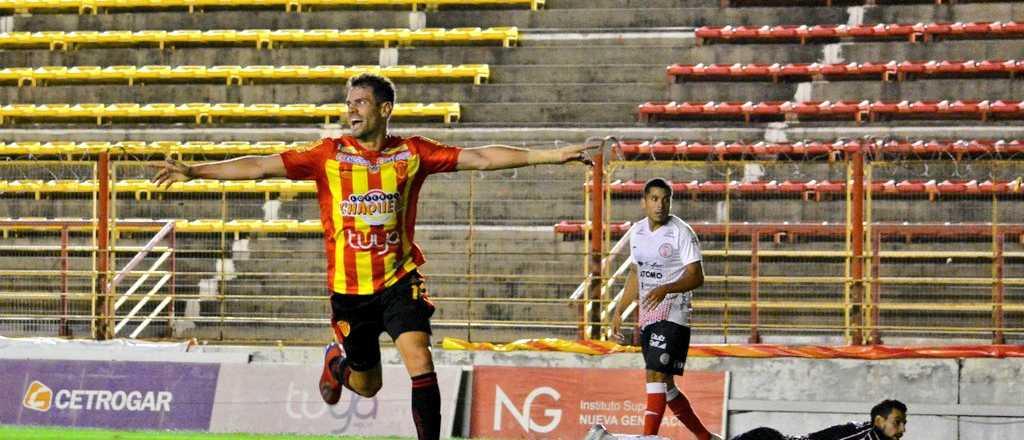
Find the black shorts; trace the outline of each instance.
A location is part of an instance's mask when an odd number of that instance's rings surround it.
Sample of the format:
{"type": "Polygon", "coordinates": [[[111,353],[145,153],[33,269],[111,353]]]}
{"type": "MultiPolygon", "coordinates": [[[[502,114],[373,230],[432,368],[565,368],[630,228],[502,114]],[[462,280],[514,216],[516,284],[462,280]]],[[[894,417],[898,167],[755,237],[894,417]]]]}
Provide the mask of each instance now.
{"type": "Polygon", "coordinates": [[[670,321],[659,321],[648,325],[643,330],[641,336],[641,347],[646,369],[672,375],[680,375],[683,371],[690,342],[690,328],[670,321]]]}
{"type": "Polygon", "coordinates": [[[378,365],[381,357],[379,339],[380,334],[385,330],[394,341],[400,334],[412,331],[431,333],[430,320],[435,308],[427,294],[423,278],[415,270],[390,287],[371,295],[352,295],[332,293],[330,302],[332,310],[331,324],[336,337],[343,347],[351,368],[356,371],[366,371],[378,365]]]}

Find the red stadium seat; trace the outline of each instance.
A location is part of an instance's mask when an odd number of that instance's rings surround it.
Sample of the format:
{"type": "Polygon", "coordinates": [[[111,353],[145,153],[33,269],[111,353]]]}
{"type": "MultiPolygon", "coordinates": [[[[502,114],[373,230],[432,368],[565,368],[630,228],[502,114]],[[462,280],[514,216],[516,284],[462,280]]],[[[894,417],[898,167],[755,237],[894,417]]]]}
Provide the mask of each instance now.
{"type": "Polygon", "coordinates": [[[798,63],[796,64],[787,64],[779,66],[776,75],[780,77],[788,77],[809,78],[819,73],[820,73],[820,65],[816,63],[798,63]]]}
{"type": "Polygon", "coordinates": [[[1019,23],[1011,21],[1009,22],[1000,22],[992,23],[989,30],[995,35],[1003,37],[1018,37],[1024,34],[1024,23],[1019,23]]]}

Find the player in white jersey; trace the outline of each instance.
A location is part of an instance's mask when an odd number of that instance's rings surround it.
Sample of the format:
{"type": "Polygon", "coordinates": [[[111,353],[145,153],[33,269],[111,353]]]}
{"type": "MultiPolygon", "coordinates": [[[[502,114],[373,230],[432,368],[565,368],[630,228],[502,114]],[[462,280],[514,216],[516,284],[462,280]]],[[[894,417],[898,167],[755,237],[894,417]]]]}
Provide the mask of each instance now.
{"type": "Polygon", "coordinates": [[[640,296],[639,323],[641,330],[641,346],[645,361],[647,399],[643,435],[657,435],[667,405],[677,418],[700,440],[708,440],[719,437],[709,432],[695,413],[688,399],[675,385],[674,376],[683,374],[690,338],[691,292],[703,284],[704,278],[698,238],[688,224],[670,213],[672,192],[671,186],[664,180],[655,178],[647,182],[644,189],[642,206],[646,217],[632,226],[628,233],[631,247],[631,265],[622,299],[617,305],[611,324],[612,333],[621,340],[621,317],[623,310],[640,296]]]}

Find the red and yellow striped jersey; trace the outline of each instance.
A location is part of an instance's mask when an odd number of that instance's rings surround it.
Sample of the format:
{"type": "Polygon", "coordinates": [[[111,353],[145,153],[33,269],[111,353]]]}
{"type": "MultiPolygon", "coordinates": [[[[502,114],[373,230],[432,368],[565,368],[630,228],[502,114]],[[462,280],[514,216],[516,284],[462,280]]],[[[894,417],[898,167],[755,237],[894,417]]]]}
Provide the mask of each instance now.
{"type": "Polygon", "coordinates": [[[414,232],[418,194],[426,177],[433,173],[455,171],[461,149],[444,145],[426,138],[389,136],[379,152],[364,149],[351,135],[339,138],[325,138],[304,149],[286,151],[281,155],[289,180],[315,180],[327,255],[327,284],[330,291],[345,294],[372,294],[390,286],[425,262],[422,251],[414,241],[414,232]]]}

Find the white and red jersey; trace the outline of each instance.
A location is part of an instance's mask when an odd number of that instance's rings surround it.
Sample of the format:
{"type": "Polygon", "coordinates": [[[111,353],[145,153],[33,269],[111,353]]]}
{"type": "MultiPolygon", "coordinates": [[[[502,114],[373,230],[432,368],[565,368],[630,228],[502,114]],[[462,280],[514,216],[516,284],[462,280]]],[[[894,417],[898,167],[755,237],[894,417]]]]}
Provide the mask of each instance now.
{"type": "MultiPolygon", "coordinates": [[[[702,260],[698,237],[689,225],[674,215],[670,215],[668,222],[652,231],[647,218],[635,223],[628,231],[631,251],[630,258],[637,272],[639,292],[638,299],[641,305],[648,294],[658,286],[674,282],[683,276],[685,266],[702,260]]],[[[639,323],[641,328],[658,321],[667,320],[685,326],[690,325],[691,299],[691,292],[668,294],[656,308],[648,310],[641,306],[639,312],[639,323]]]]}

